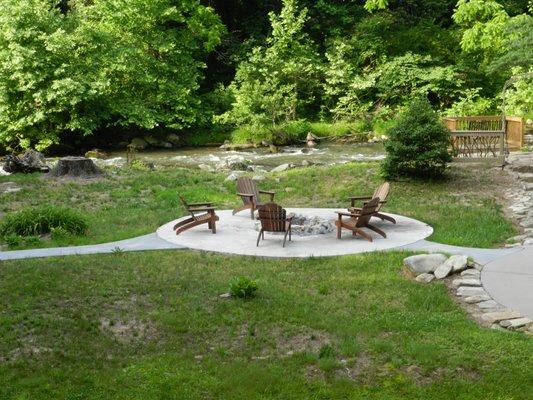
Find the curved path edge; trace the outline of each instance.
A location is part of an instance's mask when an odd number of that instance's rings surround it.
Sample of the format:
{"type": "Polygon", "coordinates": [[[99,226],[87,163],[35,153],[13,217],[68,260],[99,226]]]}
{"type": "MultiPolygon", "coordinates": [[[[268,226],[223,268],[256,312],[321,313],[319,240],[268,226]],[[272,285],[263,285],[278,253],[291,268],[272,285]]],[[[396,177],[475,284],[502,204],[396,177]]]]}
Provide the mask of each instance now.
{"type": "Polygon", "coordinates": [[[9,251],[0,252],[0,261],[61,256],[76,255],[102,254],[111,253],[118,251],[130,252],[135,251],[158,250],[177,249],[184,249],[184,247],[166,241],[159,238],[155,233],[124,240],[100,244],[79,246],[59,247],[9,251]]]}

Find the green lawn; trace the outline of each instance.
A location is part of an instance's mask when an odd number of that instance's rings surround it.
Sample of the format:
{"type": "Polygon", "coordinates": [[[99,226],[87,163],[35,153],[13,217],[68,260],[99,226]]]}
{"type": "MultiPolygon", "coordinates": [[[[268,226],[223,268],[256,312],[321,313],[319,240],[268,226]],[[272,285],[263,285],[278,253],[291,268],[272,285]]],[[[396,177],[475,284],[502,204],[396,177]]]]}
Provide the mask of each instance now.
{"type": "MultiPolygon", "coordinates": [[[[50,204],[74,208],[86,214],[89,220],[88,236],[59,238],[44,241],[34,246],[48,246],[97,243],[128,238],[152,232],[159,226],[183,214],[177,198],[177,192],[192,200],[212,200],[219,207],[233,208],[238,203],[234,182],[224,182],[225,174],[214,174],[192,169],[170,168],[152,172],[126,170],[110,171],[107,177],[94,182],[61,182],[44,178],[40,175],[0,177],[0,182],[14,181],[24,187],[21,192],[0,195],[0,213],[5,213],[31,206],[50,204]]],[[[419,219],[431,225],[435,231],[432,240],[449,244],[482,247],[494,247],[516,233],[511,223],[505,219],[495,199],[502,189],[494,183],[494,175],[502,172],[484,169],[470,169],[455,166],[451,169],[447,180],[439,182],[393,182],[392,191],[386,210],[419,219]]],[[[259,184],[262,188],[277,190],[277,201],[286,206],[333,207],[341,209],[348,205],[347,196],[371,194],[380,181],[378,173],[379,163],[353,163],[330,167],[316,167],[296,169],[275,175],[267,175],[267,179],[259,184]]]]}
{"type": "Polygon", "coordinates": [[[244,257],[229,257],[189,251],[166,251],[4,262],[0,264],[0,399],[410,399],[530,399],[533,340],[522,333],[499,332],[476,326],[453,301],[443,283],[423,285],[404,278],[400,265],[405,253],[384,253],[309,260],[272,260],[244,257]],[[243,275],[256,279],[260,288],[253,300],[221,299],[217,295],[227,291],[230,279],[243,275]]]}

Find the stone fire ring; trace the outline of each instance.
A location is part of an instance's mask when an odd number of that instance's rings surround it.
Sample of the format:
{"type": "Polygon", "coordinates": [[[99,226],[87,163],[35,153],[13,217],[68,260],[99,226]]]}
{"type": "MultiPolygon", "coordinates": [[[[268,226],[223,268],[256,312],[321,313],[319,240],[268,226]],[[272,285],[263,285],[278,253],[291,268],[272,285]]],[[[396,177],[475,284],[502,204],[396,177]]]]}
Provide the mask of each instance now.
{"type": "MultiPolygon", "coordinates": [[[[367,230],[375,240],[371,243],[358,236],[352,236],[350,232],[343,229],[342,240],[337,240],[336,231],[327,233],[308,236],[293,235],[291,243],[287,241],[286,248],[282,247],[282,235],[265,233],[265,239],[256,247],[258,233],[248,211],[243,211],[235,215],[229,210],[220,210],[216,212],[219,217],[217,224],[217,233],[213,234],[207,229],[207,224],[195,227],[178,235],[172,229],[177,222],[186,217],[172,221],[160,227],[157,231],[157,235],[168,242],[192,249],[230,254],[270,257],[300,258],[344,255],[385,250],[404,246],[421,240],[431,235],[434,230],[428,225],[419,221],[399,215],[389,214],[396,219],[397,225],[373,217],[371,223],[386,232],[388,238],[383,238],[374,232],[367,230]]],[[[338,217],[334,212],[341,209],[309,208],[287,208],[287,212],[321,218],[334,220],[338,217]]]]}

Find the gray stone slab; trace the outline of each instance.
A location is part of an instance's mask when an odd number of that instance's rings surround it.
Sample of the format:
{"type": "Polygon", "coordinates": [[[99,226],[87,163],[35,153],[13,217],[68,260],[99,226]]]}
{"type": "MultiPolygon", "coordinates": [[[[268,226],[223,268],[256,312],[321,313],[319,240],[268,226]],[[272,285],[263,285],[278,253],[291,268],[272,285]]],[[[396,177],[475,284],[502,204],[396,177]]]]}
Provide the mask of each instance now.
{"type": "Polygon", "coordinates": [[[492,323],[501,321],[502,320],[517,318],[521,318],[522,317],[520,313],[516,311],[510,310],[505,310],[507,311],[495,312],[487,313],[482,315],[481,318],[485,321],[492,323]]]}
{"type": "Polygon", "coordinates": [[[462,286],[457,289],[457,295],[460,296],[466,296],[470,297],[471,296],[487,294],[485,290],[481,287],[462,286]]]}
{"type": "Polygon", "coordinates": [[[402,246],[402,249],[413,251],[436,252],[443,252],[451,254],[463,254],[473,258],[477,262],[483,265],[509,255],[522,251],[523,247],[518,247],[499,249],[489,249],[475,248],[455,246],[437,243],[426,240],[422,240],[408,245],[402,246]]]}

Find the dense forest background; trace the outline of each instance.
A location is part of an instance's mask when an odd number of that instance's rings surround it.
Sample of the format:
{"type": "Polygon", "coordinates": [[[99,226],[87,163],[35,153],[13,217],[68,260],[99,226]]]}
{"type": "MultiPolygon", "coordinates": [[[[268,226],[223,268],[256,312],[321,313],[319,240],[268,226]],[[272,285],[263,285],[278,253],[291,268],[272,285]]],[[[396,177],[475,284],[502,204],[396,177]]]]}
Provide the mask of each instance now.
{"type": "Polygon", "coordinates": [[[442,115],[472,115],[501,113],[502,87],[511,76],[524,76],[511,85],[506,97],[506,113],[532,118],[533,99],[532,69],[533,51],[533,1],[515,0],[167,0],[0,0],[0,144],[8,151],[34,146],[41,149],[73,151],[81,146],[121,147],[135,137],[171,137],[184,144],[201,144],[229,139],[242,142],[276,138],[286,141],[305,133],[311,123],[319,122],[325,136],[341,126],[352,131],[383,132],[410,99],[424,95],[442,115]]]}

